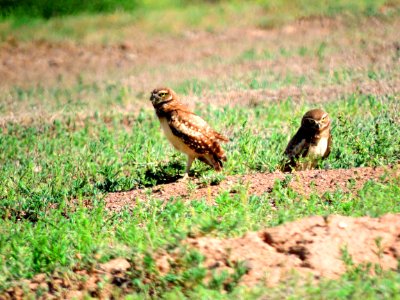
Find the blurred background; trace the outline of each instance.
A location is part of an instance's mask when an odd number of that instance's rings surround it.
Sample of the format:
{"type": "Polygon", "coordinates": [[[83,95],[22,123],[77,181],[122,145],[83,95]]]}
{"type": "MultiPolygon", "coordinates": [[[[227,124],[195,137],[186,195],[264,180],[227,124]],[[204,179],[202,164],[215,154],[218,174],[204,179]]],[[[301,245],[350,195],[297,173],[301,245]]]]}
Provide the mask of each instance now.
{"type": "Polygon", "coordinates": [[[164,9],[183,9],[190,6],[219,5],[224,5],[228,4],[233,5],[240,6],[245,4],[250,5],[259,6],[267,11],[282,12],[283,10],[290,11],[298,10],[298,16],[323,15],[330,15],[348,10],[353,12],[357,11],[372,15],[378,13],[378,9],[384,4],[390,4],[394,5],[399,2],[395,0],[390,1],[354,0],[327,0],[323,1],[309,0],[300,0],[292,1],[286,0],[260,1],[229,1],[207,0],[203,1],[197,0],[124,0],[98,0],[90,1],[64,0],[58,1],[42,0],[38,1],[30,0],[2,0],[0,4],[3,17],[12,15],[17,16],[38,17],[47,19],[53,17],[78,14],[81,13],[111,13],[117,11],[131,12],[139,11],[164,9]]]}
{"type": "MultiPolygon", "coordinates": [[[[100,30],[124,29],[135,24],[144,26],[143,30],[151,32],[177,32],[187,29],[199,29],[214,30],[223,28],[227,26],[252,25],[267,28],[275,27],[300,18],[321,17],[332,17],[339,14],[351,16],[361,15],[376,16],[393,12],[397,9],[400,2],[396,0],[327,0],[323,1],[311,0],[236,1],[162,0],[158,1],[152,0],[101,0],[89,1],[67,0],[56,1],[44,0],[35,1],[31,0],[0,0],[0,10],[2,19],[1,36],[2,41],[13,32],[18,38],[24,38],[21,27],[28,26],[35,28],[47,21],[46,26],[54,31],[53,35],[61,35],[77,39],[89,39],[90,33],[97,27],[100,31],[101,38],[106,39],[112,38],[100,30]],[[84,19],[88,19],[85,23],[84,19]]],[[[123,30],[119,34],[115,33],[120,37],[127,33],[123,30]]],[[[37,38],[43,37],[44,32],[39,32],[37,38]]]]}

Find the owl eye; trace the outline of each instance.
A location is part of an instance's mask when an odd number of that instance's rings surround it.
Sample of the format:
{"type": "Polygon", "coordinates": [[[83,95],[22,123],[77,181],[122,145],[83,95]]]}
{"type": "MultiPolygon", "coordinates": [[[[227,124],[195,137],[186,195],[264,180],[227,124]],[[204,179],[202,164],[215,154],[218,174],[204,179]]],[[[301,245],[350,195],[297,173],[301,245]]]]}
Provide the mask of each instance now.
{"type": "Polygon", "coordinates": [[[159,93],[160,96],[163,97],[167,94],[163,92],[164,93],[159,93]]]}

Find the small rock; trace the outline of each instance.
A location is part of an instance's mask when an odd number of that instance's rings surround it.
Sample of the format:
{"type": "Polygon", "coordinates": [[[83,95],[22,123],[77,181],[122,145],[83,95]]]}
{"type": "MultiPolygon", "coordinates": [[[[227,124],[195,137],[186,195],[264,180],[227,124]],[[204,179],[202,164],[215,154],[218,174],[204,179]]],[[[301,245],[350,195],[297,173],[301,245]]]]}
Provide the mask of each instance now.
{"type": "Polygon", "coordinates": [[[171,258],[167,255],[163,255],[160,259],[158,259],[156,263],[158,270],[162,273],[168,273],[168,272],[170,269],[169,259],[171,258]]]}
{"type": "Polygon", "coordinates": [[[118,258],[111,260],[108,262],[100,265],[100,268],[105,271],[110,273],[117,272],[123,272],[129,269],[130,267],[130,263],[125,259],[121,258],[118,258]]]}
{"type": "Polygon", "coordinates": [[[38,283],[30,283],[29,285],[29,289],[33,291],[36,291],[39,285],[38,283]]]}
{"type": "Polygon", "coordinates": [[[343,229],[347,227],[348,226],[347,223],[343,222],[339,222],[338,225],[339,228],[343,229]]]}

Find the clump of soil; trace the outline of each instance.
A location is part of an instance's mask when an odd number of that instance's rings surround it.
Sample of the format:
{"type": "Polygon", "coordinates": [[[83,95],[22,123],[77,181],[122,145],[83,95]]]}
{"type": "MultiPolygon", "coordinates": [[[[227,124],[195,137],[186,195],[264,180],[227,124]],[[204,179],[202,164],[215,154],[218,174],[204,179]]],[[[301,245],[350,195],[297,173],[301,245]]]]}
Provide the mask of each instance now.
{"type": "Polygon", "coordinates": [[[321,217],[311,217],[277,227],[258,232],[251,232],[240,238],[221,239],[206,237],[194,238],[187,240],[188,247],[197,250],[205,256],[204,266],[210,271],[227,271],[233,273],[232,266],[242,262],[247,272],[241,279],[240,284],[250,286],[263,282],[268,285],[274,285],[292,275],[294,270],[302,277],[308,277],[317,280],[323,277],[335,279],[346,271],[344,256],[355,265],[370,263],[376,264],[384,270],[396,270],[400,256],[400,215],[387,215],[376,219],[367,217],[357,218],[339,216],[321,217]]]}
{"type": "MultiPolygon", "coordinates": [[[[279,172],[269,173],[259,173],[233,176],[229,176],[217,185],[210,185],[204,186],[199,180],[193,179],[193,182],[199,186],[194,190],[189,188],[187,183],[183,182],[176,182],[153,187],[150,191],[153,197],[164,200],[168,200],[179,197],[186,200],[207,199],[211,204],[216,195],[223,191],[230,191],[232,194],[237,192],[237,185],[248,186],[248,193],[254,195],[260,195],[270,192],[277,180],[284,180],[287,175],[291,177],[288,187],[303,195],[308,195],[313,192],[321,195],[326,192],[340,189],[345,192],[350,191],[358,191],[369,180],[379,180],[386,172],[392,176],[399,176],[399,167],[388,167],[380,167],[374,168],[370,167],[347,169],[323,170],[313,170],[296,172],[292,174],[279,172]]],[[[111,210],[119,210],[127,206],[133,206],[138,199],[146,199],[148,194],[149,190],[145,189],[139,189],[127,192],[111,193],[106,197],[106,207],[111,210]]]]}

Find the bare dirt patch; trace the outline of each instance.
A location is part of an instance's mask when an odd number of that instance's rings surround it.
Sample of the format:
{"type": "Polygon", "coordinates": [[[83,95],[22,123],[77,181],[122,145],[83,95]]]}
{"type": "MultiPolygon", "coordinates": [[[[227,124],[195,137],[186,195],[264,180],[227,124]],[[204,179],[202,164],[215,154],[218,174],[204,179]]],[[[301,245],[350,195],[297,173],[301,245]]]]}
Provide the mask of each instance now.
{"type": "Polygon", "coordinates": [[[75,82],[79,76],[97,81],[102,80],[121,80],[138,92],[148,92],[155,86],[182,82],[182,80],[214,80],[224,78],[228,79],[248,72],[268,70],[275,74],[311,75],[319,73],[321,69],[328,67],[333,70],[338,67],[360,69],[378,69],[392,70],[398,62],[398,32],[399,20],[386,22],[371,18],[361,21],[357,30],[342,18],[330,19],[300,20],[284,27],[266,30],[257,28],[233,28],[220,32],[185,32],[178,36],[156,36],[132,35],[123,42],[106,45],[93,44],[86,45],[69,42],[52,42],[39,40],[28,42],[20,42],[12,38],[0,45],[0,87],[14,85],[27,87],[36,85],[47,86],[75,82]],[[318,53],[320,47],[330,47],[332,52],[322,55],[318,53]],[[246,58],[246,51],[254,52],[255,57],[246,58]],[[305,49],[306,55],[300,55],[301,49],[305,49]],[[268,57],[271,52],[274,57],[268,57]]]}
{"type": "Polygon", "coordinates": [[[193,181],[198,187],[194,190],[189,188],[187,182],[178,182],[156,186],[148,189],[140,189],[127,192],[111,193],[106,197],[106,207],[111,210],[119,210],[125,207],[134,206],[137,200],[145,199],[150,195],[155,198],[164,200],[168,200],[179,197],[186,200],[205,199],[212,204],[216,196],[223,191],[228,191],[232,194],[237,193],[239,187],[246,187],[248,194],[255,195],[259,195],[270,192],[277,180],[283,180],[287,176],[291,177],[288,187],[301,194],[308,195],[313,192],[321,195],[326,192],[340,189],[345,192],[358,190],[369,180],[379,180],[386,172],[389,177],[400,177],[399,166],[388,167],[369,167],[349,169],[321,170],[300,171],[291,174],[282,172],[249,174],[243,175],[229,176],[217,185],[209,185],[205,186],[195,178],[193,181]]]}
{"type": "Polygon", "coordinates": [[[233,272],[232,266],[241,261],[248,270],[241,280],[241,284],[248,286],[263,282],[269,285],[273,285],[291,276],[294,269],[299,275],[317,280],[323,277],[328,278],[337,278],[347,270],[343,259],[344,255],[351,259],[354,265],[370,263],[376,264],[384,270],[396,270],[400,256],[400,215],[387,215],[377,219],[367,217],[355,218],[339,216],[321,217],[312,217],[267,230],[258,232],[251,232],[240,238],[220,239],[205,237],[190,239],[186,242],[189,248],[196,249],[205,256],[204,264],[208,270],[233,272]]]}
{"type": "MultiPolygon", "coordinates": [[[[222,272],[233,273],[235,265],[241,264],[247,270],[237,283],[250,287],[260,283],[271,286],[294,277],[304,280],[310,280],[315,283],[322,278],[336,279],[349,268],[366,265],[372,263],[374,268],[365,268],[366,272],[374,273],[375,267],[385,270],[396,270],[400,256],[400,214],[390,214],[379,218],[360,217],[356,218],[339,216],[319,217],[311,217],[276,227],[257,232],[250,232],[239,238],[220,239],[207,237],[190,238],[183,242],[183,246],[170,253],[159,252],[155,257],[159,275],[164,275],[190,250],[197,250],[205,257],[202,265],[207,271],[206,281],[210,279],[212,272],[222,272]]],[[[116,258],[106,263],[96,265],[90,270],[76,270],[70,274],[61,274],[49,276],[40,273],[30,280],[26,280],[7,290],[0,299],[23,299],[26,293],[40,293],[44,299],[60,298],[67,299],[82,299],[86,296],[105,299],[134,292],[131,277],[136,268],[134,263],[122,258],[116,258]]],[[[140,278],[146,282],[150,282],[152,278],[140,278]]]]}
{"type": "Polygon", "coordinates": [[[400,24],[399,19],[387,21],[372,18],[360,20],[358,25],[351,25],[339,17],[335,19],[315,19],[298,21],[281,28],[263,29],[253,27],[231,28],[222,32],[184,32],[180,35],[166,35],[156,36],[132,35],[123,42],[106,45],[94,44],[79,44],[68,41],[52,42],[40,40],[21,42],[10,37],[8,41],[0,44],[0,90],[3,98],[0,107],[0,123],[19,122],[28,123],[34,120],[52,120],[75,114],[92,115],[94,110],[103,113],[115,112],[125,114],[133,114],[144,108],[149,108],[148,94],[155,86],[168,85],[186,93],[184,100],[190,103],[208,103],[214,105],[254,105],[290,98],[294,101],[304,101],[316,103],[339,99],[354,93],[397,97],[400,93],[400,80],[398,68],[400,56],[399,35],[397,28],[400,24]],[[122,104],[114,101],[117,94],[112,94],[105,100],[102,94],[107,94],[107,88],[115,85],[126,94],[122,104]],[[71,99],[80,103],[69,112],[71,99]],[[33,93],[28,102],[20,94],[33,93]]]}
{"type": "Polygon", "coordinates": [[[244,106],[255,106],[273,102],[277,102],[289,98],[295,102],[300,102],[305,101],[317,104],[340,99],[353,94],[368,95],[373,95],[378,97],[390,95],[400,95],[400,79],[395,79],[380,82],[372,81],[366,81],[358,83],[353,83],[345,85],[333,85],[324,87],[304,86],[294,86],[272,90],[263,89],[251,90],[245,90],[222,92],[211,94],[204,93],[203,97],[193,97],[192,102],[201,102],[214,105],[226,105],[233,106],[237,105],[244,106]]]}

